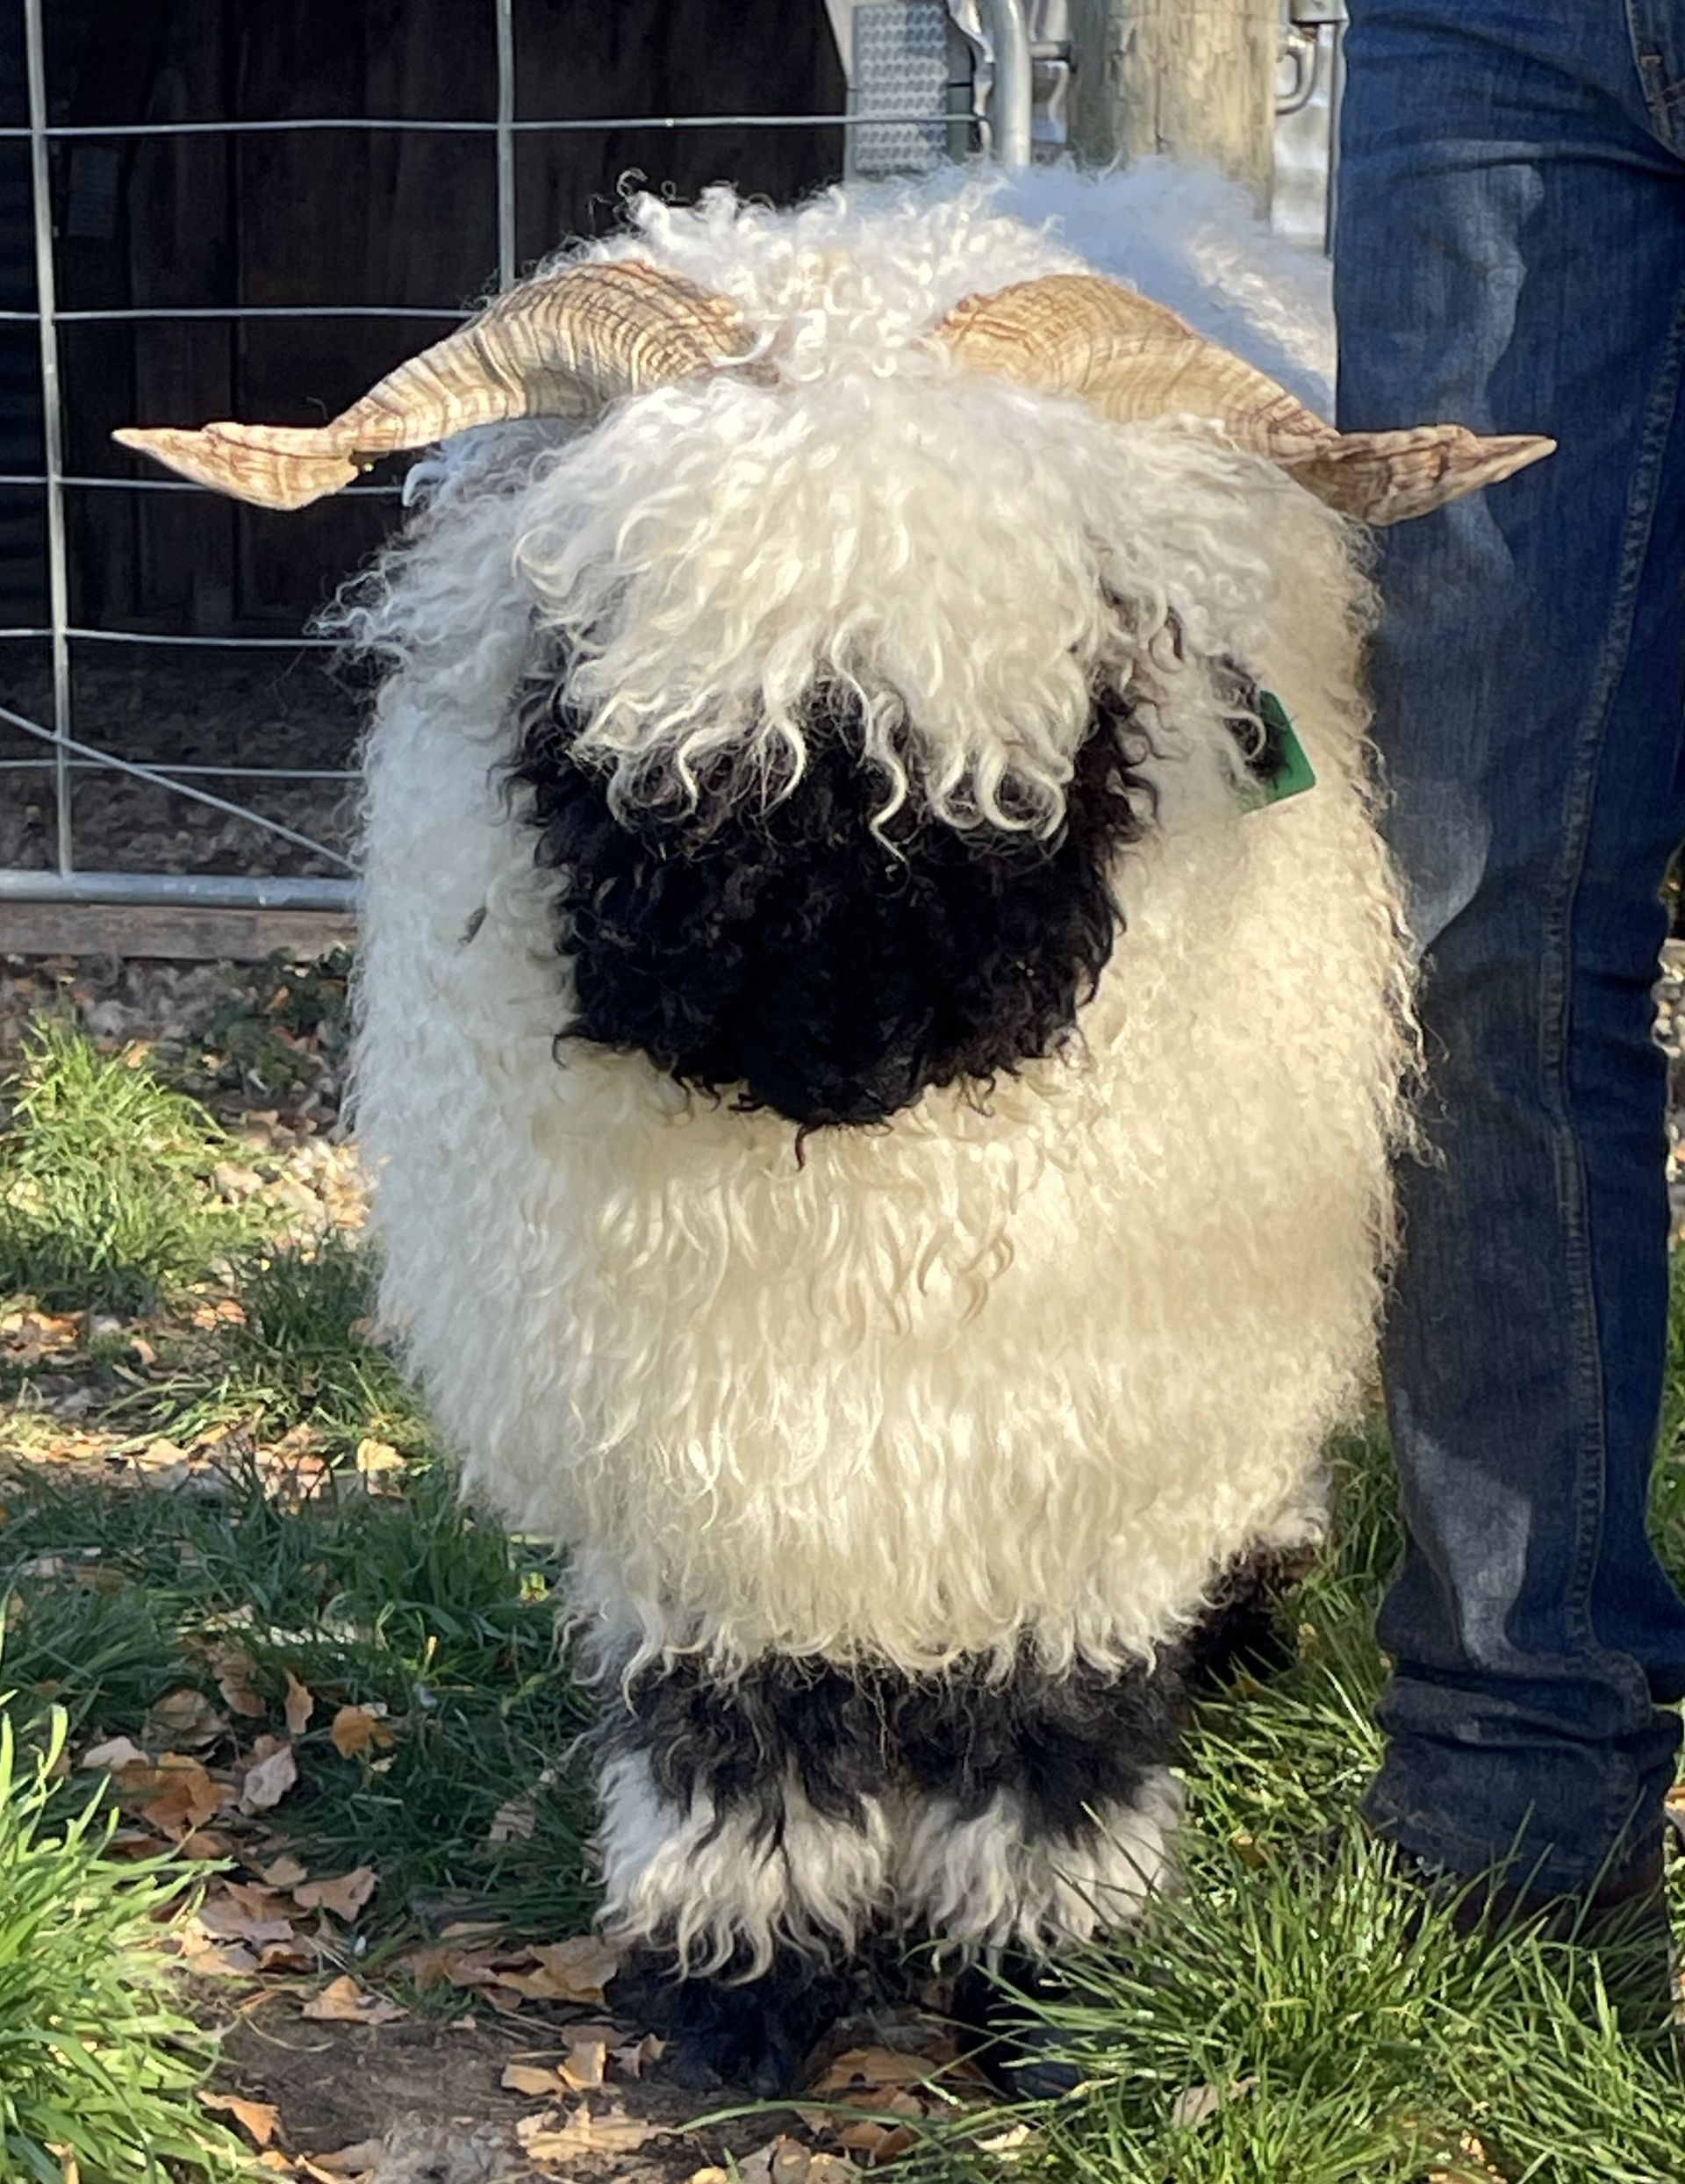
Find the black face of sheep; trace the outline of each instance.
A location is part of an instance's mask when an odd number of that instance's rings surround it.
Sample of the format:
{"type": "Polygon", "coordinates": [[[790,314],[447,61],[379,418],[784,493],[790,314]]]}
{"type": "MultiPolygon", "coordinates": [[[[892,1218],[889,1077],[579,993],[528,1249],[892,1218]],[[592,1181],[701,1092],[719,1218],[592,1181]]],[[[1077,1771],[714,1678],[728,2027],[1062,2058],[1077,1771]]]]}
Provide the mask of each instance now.
{"type": "Polygon", "coordinates": [[[803,723],[807,762],[799,776],[746,801],[723,766],[685,808],[617,810],[602,772],[575,754],[580,725],[553,682],[529,694],[511,777],[541,864],[555,873],[557,945],[572,970],[577,1010],[565,1034],[645,1056],[688,1087],[775,1111],[804,1127],[883,1123],[934,1087],[964,1083],[985,1096],[992,1080],[1064,1044],[1111,953],[1122,915],[1114,891],[1120,856],[1151,824],[1151,794],[1139,770],[1149,747],[1127,700],[1101,689],[1075,761],[1065,815],[1054,835],[981,824],[965,830],[921,821],[910,802],[885,817],[886,781],[862,761],[857,700],[835,686],[813,692],[803,723]]]}

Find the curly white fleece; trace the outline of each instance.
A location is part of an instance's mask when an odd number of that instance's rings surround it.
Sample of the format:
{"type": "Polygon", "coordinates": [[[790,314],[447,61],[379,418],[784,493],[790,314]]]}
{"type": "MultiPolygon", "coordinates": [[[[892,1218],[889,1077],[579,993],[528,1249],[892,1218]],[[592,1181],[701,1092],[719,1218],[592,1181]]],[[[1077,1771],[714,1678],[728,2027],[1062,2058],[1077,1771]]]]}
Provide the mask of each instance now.
{"type": "MultiPolygon", "coordinates": [[[[627,243],[735,298],[783,372],[773,387],[720,379],[627,400],[580,437],[539,427],[476,435],[438,463],[414,535],[353,614],[363,642],[396,657],[369,746],[358,1123],[377,1172],[384,1297],[471,1483],[513,1520],[570,1545],[573,1599],[612,1658],[700,1648],[726,1668],[771,1651],[921,1668],[1031,1640],[1049,1662],[1139,1658],[1195,1610],[1217,1567],[1257,1538],[1315,1527],[1318,1445],[1354,1402],[1370,1355],[1404,1045],[1404,968],[1392,882],[1370,812],[1357,662],[1367,595],[1342,525],[1281,475],[1186,423],[1108,427],[1076,405],[956,372],[922,335],[959,296],[1072,263],[1059,237],[1011,222],[977,184],[771,213],[716,193],[694,212],[645,202],[627,243]],[[847,674],[869,695],[881,754],[902,712],[930,807],[962,824],[1000,807],[1057,816],[1096,672],[1130,677],[1151,710],[1159,828],[1117,876],[1129,924],[1072,1052],[1002,1081],[985,1104],[934,1091],[884,1131],[816,1133],[798,1161],[789,1124],[689,1098],[642,1060],[552,1039],[570,1012],[531,843],[494,779],[513,745],[509,693],[547,630],[582,648],[578,687],[626,794],[664,794],[702,751],[735,751],[747,793],[799,757],[793,703],[815,672],[847,674]],[[1320,776],[1316,791],[1248,816],[1236,797],[1237,757],[1201,662],[1226,653],[1283,697],[1320,776]]],[[[1123,230],[1133,202],[1127,179],[1078,187],[1089,233],[1103,188],[1123,230]]]]}

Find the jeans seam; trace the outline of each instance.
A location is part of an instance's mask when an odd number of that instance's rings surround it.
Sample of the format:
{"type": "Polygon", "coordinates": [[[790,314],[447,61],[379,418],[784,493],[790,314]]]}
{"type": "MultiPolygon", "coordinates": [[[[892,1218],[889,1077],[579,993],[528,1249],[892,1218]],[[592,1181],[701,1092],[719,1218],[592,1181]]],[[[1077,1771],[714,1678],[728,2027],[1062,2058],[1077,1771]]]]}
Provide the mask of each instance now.
{"type": "Polygon", "coordinates": [[[1639,0],[1625,0],[1625,11],[1631,54],[1653,134],[1669,150],[1677,150],[1675,118],[1669,110],[1678,105],[1685,92],[1685,87],[1668,82],[1665,58],[1648,31],[1639,25],[1639,0]]]}
{"type": "MultiPolygon", "coordinates": [[[[1585,1162],[1572,1117],[1569,1087],[1571,938],[1588,848],[1597,779],[1612,707],[1628,662],[1637,598],[1653,533],[1667,450],[1675,421],[1685,347],[1685,290],[1681,290],[1646,406],[1629,496],[1608,636],[1595,685],[1576,744],[1554,899],[1547,914],[1541,998],[1539,1053],[1540,1085],[1553,1135],[1559,1207],[1568,1244],[1566,1268],[1571,1297],[1570,1368],[1577,1400],[1574,1558],[1566,1606],[1578,1642],[1617,1681],[1635,1689],[1644,1679],[1635,1665],[1600,1647],[1592,1626],[1589,1598],[1606,1500],[1607,1430],[1603,1412],[1603,1347],[1593,1277],[1585,1162]]],[[[1606,1835],[1630,1818],[1637,1787],[1611,1785],[1606,1835]]]]}

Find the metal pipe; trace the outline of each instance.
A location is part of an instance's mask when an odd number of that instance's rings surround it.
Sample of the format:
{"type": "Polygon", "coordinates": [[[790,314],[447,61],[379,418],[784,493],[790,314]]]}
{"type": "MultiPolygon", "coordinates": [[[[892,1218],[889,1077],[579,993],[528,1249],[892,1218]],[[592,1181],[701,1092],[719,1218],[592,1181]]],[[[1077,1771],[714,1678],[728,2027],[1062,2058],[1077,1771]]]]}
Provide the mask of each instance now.
{"type": "Polygon", "coordinates": [[[496,197],[499,287],[506,289],[514,282],[516,255],[514,130],[516,83],[513,0],[495,0],[497,54],[496,197]]]}
{"type": "Polygon", "coordinates": [[[32,219],[39,321],[39,365],[42,402],[47,541],[55,770],[55,854],[59,873],[68,875],[74,868],[70,774],[68,765],[71,702],[68,628],[69,620],[68,557],[64,511],[61,396],[55,320],[56,293],[47,127],[49,118],[41,0],[25,0],[25,12],[32,219]]]}
{"type": "Polygon", "coordinates": [[[255,878],[247,875],[134,873],[82,871],[69,874],[0,868],[0,902],[90,904],[125,907],[184,906],[208,909],[257,909],[275,910],[355,910],[358,894],[355,881],[330,879],[295,878],[255,878]]]}
{"type": "MultiPolygon", "coordinates": [[[[67,779],[69,757],[73,753],[102,766],[162,787],[195,802],[225,813],[350,870],[353,862],[335,849],[250,808],[197,788],[157,768],[125,759],[55,731],[49,730],[9,708],[0,704],[0,721],[24,733],[54,744],[67,779]]],[[[68,873],[69,868],[61,864],[61,873],[68,873]]]]}
{"type": "MultiPolygon", "coordinates": [[[[496,121],[382,118],[299,118],[255,121],[212,121],[62,126],[49,128],[45,133],[52,140],[333,131],[495,134],[496,121]]],[[[831,127],[865,122],[916,123],[945,119],[928,111],[894,111],[852,113],[632,115],[514,120],[509,126],[515,133],[575,133],[634,129],[659,131],[831,127]]],[[[0,141],[26,140],[32,133],[25,126],[0,126],[0,141]]]]}
{"type": "Polygon", "coordinates": [[[992,156],[1008,169],[1028,167],[1032,158],[1033,72],[1030,46],[1022,0],[981,0],[980,12],[992,46],[993,77],[988,104],[992,156]]]}
{"type": "MultiPolygon", "coordinates": [[[[156,306],[67,311],[56,313],[56,323],[118,323],[138,321],[282,320],[346,318],[460,323],[476,314],[458,307],[407,307],[355,305],[298,306],[156,306]]],[[[9,310],[0,313],[0,322],[35,323],[39,313],[9,310]]]]}
{"type": "MultiPolygon", "coordinates": [[[[72,626],[65,632],[70,638],[83,641],[158,647],[206,648],[229,650],[276,650],[293,651],[340,649],[341,640],[324,636],[302,636],[282,637],[206,635],[182,635],[133,632],[72,626]]],[[[43,640],[53,634],[48,628],[0,627],[0,640],[43,640]]]]}

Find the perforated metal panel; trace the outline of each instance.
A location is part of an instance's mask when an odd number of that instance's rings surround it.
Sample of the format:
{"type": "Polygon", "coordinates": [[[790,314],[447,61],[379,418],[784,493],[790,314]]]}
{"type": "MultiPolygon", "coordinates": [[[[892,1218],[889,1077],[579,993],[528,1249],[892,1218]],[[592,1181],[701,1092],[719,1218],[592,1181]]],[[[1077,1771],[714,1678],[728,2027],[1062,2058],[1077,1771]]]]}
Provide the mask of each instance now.
{"type": "MultiPolygon", "coordinates": [[[[947,110],[954,61],[950,17],[943,0],[858,0],[852,11],[851,105],[857,112],[943,116],[947,110]]],[[[928,173],[950,154],[950,123],[936,118],[930,120],[901,119],[861,123],[849,131],[850,173],[864,176],[928,173]]]]}

